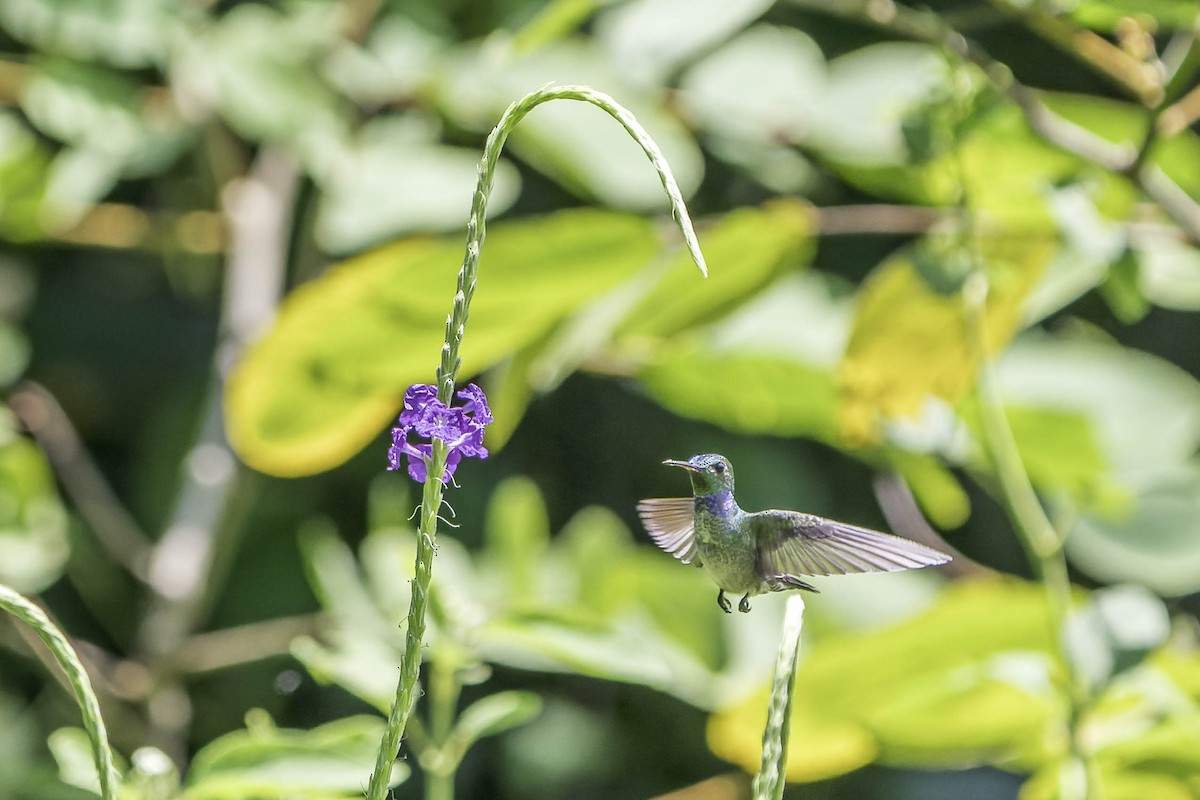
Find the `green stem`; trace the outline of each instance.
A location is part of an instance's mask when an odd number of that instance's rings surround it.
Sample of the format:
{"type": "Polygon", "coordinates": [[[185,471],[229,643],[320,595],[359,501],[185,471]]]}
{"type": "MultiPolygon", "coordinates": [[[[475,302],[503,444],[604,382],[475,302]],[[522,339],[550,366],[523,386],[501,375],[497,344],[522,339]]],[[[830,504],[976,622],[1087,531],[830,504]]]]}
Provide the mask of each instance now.
{"type": "Polygon", "coordinates": [[[1071,588],[1060,536],[1047,515],[1030,481],[1004,410],[998,382],[987,345],[985,324],[987,287],[986,274],[978,269],[968,280],[963,291],[967,336],[979,362],[978,394],[984,446],[988,457],[993,464],[1004,506],[1027,556],[1046,591],[1053,627],[1053,635],[1067,672],[1070,707],[1070,746],[1074,757],[1083,768],[1084,782],[1082,797],[1088,800],[1097,796],[1098,787],[1093,767],[1077,736],[1078,723],[1088,696],[1087,680],[1074,667],[1064,639],[1068,618],[1071,612],[1071,588]]]}
{"type": "Polygon", "coordinates": [[[0,585],[0,606],[34,629],[53,654],[66,674],[81,708],[84,726],[90,738],[98,775],[101,795],[104,800],[117,800],[118,779],[106,730],[97,699],[86,671],[64,633],[52,623],[41,608],[7,586],[0,585]]]}
{"type": "Polygon", "coordinates": [[[768,709],[768,717],[763,736],[761,768],[753,783],[752,792],[753,800],[781,800],[785,785],[793,692],[805,605],[802,597],[797,593],[789,598],[786,609],[783,636],[778,654],[768,709]]]}
{"type": "MultiPolygon", "coordinates": [[[[436,377],[438,399],[448,405],[452,400],[461,359],[459,353],[477,280],[479,259],[486,232],[486,211],[498,160],[508,135],[531,110],[542,103],[558,99],[584,101],[606,111],[637,141],[658,173],[689,252],[703,275],[707,276],[707,268],[681,192],[659,148],[630,112],[605,94],[581,85],[542,88],[511,104],[489,136],[478,169],[478,180],[468,221],[466,248],[451,312],[447,319],[445,340],[436,377]]],[[[447,453],[445,444],[435,439],[424,486],[419,523],[415,573],[407,622],[406,642],[396,694],[366,795],[368,800],[384,800],[390,781],[390,774],[412,706],[421,659],[438,517],[444,488],[440,479],[444,472],[447,453]]]]}

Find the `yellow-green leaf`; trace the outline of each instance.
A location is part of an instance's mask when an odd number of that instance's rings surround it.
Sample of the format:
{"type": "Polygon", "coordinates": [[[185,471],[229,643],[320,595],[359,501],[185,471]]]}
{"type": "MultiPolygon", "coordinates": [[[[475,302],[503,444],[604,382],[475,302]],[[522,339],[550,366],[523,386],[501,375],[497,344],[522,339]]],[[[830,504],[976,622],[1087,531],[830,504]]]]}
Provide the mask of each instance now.
{"type": "Polygon", "coordinates": [[[731,212],[703,235],[703,246],[710,273],[708,280],[696,281],[694,265],[686,251],[681,251],[670,263],[662,278],[629,315],[618,331],[620,336],[664,338],[687,328],[712,321],[765,286],[788,266],[807,263],[813,252],[813,241],[810,236],[810,214],[806,205],[793,201],[782,200],[769,203],[760,208],[744,208],[731,212]]]}
{"type": "MultiPolygon", "coordinates": [[[[914,252],[905,250],[884,262],[865,282],[858,294],[858,307],[846,352],[836,378],[842,398],[838,416],[839,430],[849,442],[865,444],[879,440],[881,418],[907,418],[918,414],[929,398],[940,398],[953,404],[964,398],[974,382],[978,358],[968,336],[962,298],[956,293],[943,294],[930,287],[918,274],[914,252]]],[[[1050,238],[984,238],[976,242],[977,256],[986,267],[990,284],[984,324],[987,348],[993,353],[1003,348],[1019,328],[1021,303],[1054,251],[1050,238]]]]}
{"type": "MultiPolygon", "coordinates": [[[[273,327],[250,349],[231,375],[226,394],[228,435],[239,455],[255,469],[282,476],[307,475],[334,467],[358,452],[389,422],[409,384],[433,381],[462,256],[462,237],[408,239],[376,250],[332,268],[326,275],[297,289],[286,301],[273,327]]],[[[463,376],[477,373],[535,341],[582,304],[644,268],[661,249],[652,221],[635,216],[597,210],[572,210],[541,218],[492,225],[482,253],[479,282],[463,347],[463,376]]]]}

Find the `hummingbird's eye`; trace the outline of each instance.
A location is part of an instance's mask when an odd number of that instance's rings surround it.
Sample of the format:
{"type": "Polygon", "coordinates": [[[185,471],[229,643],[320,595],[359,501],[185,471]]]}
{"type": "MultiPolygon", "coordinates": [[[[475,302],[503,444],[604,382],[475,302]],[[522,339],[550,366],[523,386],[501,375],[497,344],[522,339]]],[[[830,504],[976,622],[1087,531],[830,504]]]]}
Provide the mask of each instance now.
{"type": "Polygon", "coordinates": [[[712,470],[718,474],[722,474],[725,470],[725,464],[721,462],[717,462],[712,465],[712,470]]]}

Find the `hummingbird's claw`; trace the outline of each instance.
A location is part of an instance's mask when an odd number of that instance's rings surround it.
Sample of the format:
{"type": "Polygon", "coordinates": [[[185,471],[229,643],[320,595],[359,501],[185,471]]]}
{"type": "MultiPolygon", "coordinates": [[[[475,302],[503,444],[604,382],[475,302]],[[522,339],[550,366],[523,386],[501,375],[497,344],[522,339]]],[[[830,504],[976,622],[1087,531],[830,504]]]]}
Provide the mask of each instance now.
{"type": "Polygon", "coordinates": [[[738,606],[738,610],[743,613],[748,613],[751,609],[748,598],[750,596],[748,592],[747,594],[743,596],[739,602],[738,606]]]}
{"type": "Polygon", "coordinates": [[[732,613],[731,609],[732,607],[730,601],[725,596],[724,590],[719,590],[717,598],[717,602],[720,608],[726,613],[732,613]]]}

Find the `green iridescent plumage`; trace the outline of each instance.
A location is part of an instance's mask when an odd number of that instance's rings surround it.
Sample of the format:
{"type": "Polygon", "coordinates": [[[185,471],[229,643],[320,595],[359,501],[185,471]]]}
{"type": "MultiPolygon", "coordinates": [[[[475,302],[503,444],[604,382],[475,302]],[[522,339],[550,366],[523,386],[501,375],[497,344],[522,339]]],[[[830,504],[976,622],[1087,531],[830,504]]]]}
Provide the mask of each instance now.
{"type": "Polygon", "coordinates": [[[792,589],[818,591],[800,578],[807,576],[894,571],[946,563],[951,557],[939,551],[903,538],[799,512],[782,510],[746,512],[735,503],[733,470],[729,461],[719,454],[703,454],[685,461],[667,460],[665,464],[687,469],[694,489],[692,498],[659,498],[643,500],[638,505],[639,515],[654,542],[685,564],[693,563],[707,570],[719,587],[718,605],[729,614],[732,608],[724,592],[743,594],[737,608],[744,613],[750,610],[749,597],[762,593],[792,589]]]}

